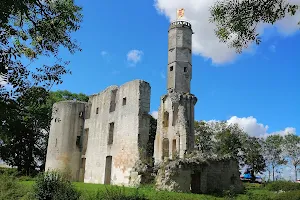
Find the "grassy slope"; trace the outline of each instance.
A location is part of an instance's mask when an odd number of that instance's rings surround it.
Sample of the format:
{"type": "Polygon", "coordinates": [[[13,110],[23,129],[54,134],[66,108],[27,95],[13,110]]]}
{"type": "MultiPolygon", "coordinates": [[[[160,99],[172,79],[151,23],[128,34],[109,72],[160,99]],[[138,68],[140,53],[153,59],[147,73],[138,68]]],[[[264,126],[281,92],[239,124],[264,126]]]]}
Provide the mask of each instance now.
{"type": "MultiPolygon", "coordinates": [[[[208,200],[221,200],[226,198],[222,198],[209,195],[203,195],[184,193],[169,192],[161,191],[157,191],[150,187],[141,187],[138,191],[143,194],[148,198],[152,200],[208,200]]],[[[83,192],[84,196],[94,195],[97,191],[106,192],[106,189],[111,190],[112,188],[114,192],[120,191],[124,191],[126,193],[133,193],[137,191],[133,188],[119,187],[106,185],[96,184],[92,184],[77,182],[73,184],[82,192],[83,192]]],[[[261,188],[259,185],[252,184],[250,185],[246,185],[248,195],[240,195],[235,199],[240,200],[249,200],[249,194],[254,194],[253,199],[257,199],[258,197],[262,197],[266,196],[271,197],[275,195],[274,193],[261,188]]],[[[22,184],[29,188],[31,188],[34,183],[33,181],[23,181],[22,184]]]]}

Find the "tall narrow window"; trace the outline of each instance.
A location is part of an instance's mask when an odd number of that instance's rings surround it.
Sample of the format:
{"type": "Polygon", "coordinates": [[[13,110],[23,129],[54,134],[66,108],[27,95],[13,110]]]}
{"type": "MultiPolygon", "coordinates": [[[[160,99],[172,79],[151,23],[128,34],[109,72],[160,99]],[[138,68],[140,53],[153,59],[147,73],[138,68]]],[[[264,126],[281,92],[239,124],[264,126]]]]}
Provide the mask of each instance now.
{"type": "Polygon", "coordinates": [[[89,129],[88,128],[84,130],[84,136],[83,140],[84,140],[83,144],[82,155],[85,155],[86,153],[88,142],[89,129]]]}
{"type": "Polygon", "coordinates": [[[106,159],[105,169],[105,173],[104,184],[109,184],[107,185],[111,184],[111,179],[112,163],[112,156],[107,156],[106,159]]]}
{"type": "Polygon", "coordinates": [[[177,153],[176,144],[176,139],[173,139],[172,146],[172,158],[175,159],[177,153]]]}
{"type": "Polygon", "coordinates": [[[124,97],[122,103],[123,106],[126,105],[126,97],[124,97]]]}
{"type": "Polygon", "coordinates": [[[175,126],[177,122],[178,116],[178,104],[174,104],[173,113],[172,127],[173,126],[175,126]]]}
{"type": "Polygon", "coordinates": [[[115,111],[116,103],[116,98],[117,90],[112,90],[111,92],[111,96],[110,107],[109,112],[114,112],[115,111]]]}
{"type": "Polygon", "coordinates": [[[108,145],[109,145],[113,144],[113,140],[114,128],[114,122],[113,122],[109,124],[109,130],[108,141],[108,145]]]}
{"type": "Polygon", "coordinates": [[[184,72],[187,72],[187,67],[184,67],[184,72]]]}
{"type": "Polygon", "coordinates": [[[171,66],[170,69],[170,71],[173,71],[173,66],[171,66]]]}
{"type": "Polygon", "coordinates": [[[82,136],[77,136],[76,140],[76,144],[80,149],[81,137],[82,136]]]}
{"type": "Polygon", "coordinates": [[[163,119],[163,125],[164,127],[168,127],[169,125],[169,114],[166,110],[164,113],[164,119],[163,117],[164,121],[163,119]]]}
{"type": "Polygon", "coordinates": [[[99,112],[99,108],[97,106],[96,110],[96,114],[100,113],[99,112]]]}
{"type": "Polygon", "coordinates": [[[162,151],[163,155],[163,158],[169,157],[169,142],[168,138],[164,138],[163,141],[163,153],[162,151]]]}

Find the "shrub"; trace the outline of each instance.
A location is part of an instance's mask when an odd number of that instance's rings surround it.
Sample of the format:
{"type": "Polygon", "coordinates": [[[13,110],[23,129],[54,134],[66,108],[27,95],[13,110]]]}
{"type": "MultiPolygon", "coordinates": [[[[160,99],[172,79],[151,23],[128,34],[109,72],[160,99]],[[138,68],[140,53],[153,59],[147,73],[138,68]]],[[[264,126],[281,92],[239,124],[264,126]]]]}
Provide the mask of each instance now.
{"type": "Polygon", "coordinates": [[[287,192],[283,192],[277,195],[274,199],[275,200],[299,200],[300,198],[300,190],[295,190],[293,191],[287,192]]]}
{"type": "Polygon", "coordinates": [[[2,173],[4,174],[0,174],[0,199],[6,200],[25,199],[29,192],[23,185],[19,184],[17,180],[13,175],[9,175],[9,173],[2,173]]]}
{"type": "Polygon", "coordinates": [[[15,168],[10,168],[0,167],[0,174],[5,174],[6,173],[8,175],[12,175],[16,176],[18,173],[17,169],[15,168]]]}
{"type": "Polygon", "coordinates": [[[287,181],[275,181],[277,182],[272,182],[266,185],[266,189],[270,191],[281,191],[279,190],[285,191],[289,191],[300,190],[300,184],[298,183],[291,182],[287,181]]]}
{"type": "Polygon", "coordinates": [[[68,177],[68,174],[55,171],[50,171],[52,172],[46,172],[39,175],[33,187],[34,191],[34,195],[37,200],[64,200],[66,199],[71,200],[75,200],[79,199],[80,195],[79,193],[72,184],[68,177]]]}

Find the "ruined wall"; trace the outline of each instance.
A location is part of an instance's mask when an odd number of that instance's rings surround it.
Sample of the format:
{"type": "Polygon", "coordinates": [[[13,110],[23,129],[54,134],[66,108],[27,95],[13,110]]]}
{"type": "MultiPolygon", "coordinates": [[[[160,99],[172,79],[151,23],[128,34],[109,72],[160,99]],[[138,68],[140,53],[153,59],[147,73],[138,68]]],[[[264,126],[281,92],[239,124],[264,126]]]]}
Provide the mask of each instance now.
{"type": "Polygon", "coordinates": [[[239,178],[239,174],[238,163],[233,160],[207,161],[207,162],[199,163],[185,163],[177,164],[181,162],[174,163],[169,164],[164,170],[160,170],[157,176],[156,183],[157,188],[163,190],[182,192],[203,193],[209,193],[222,192],[229,189],[234,188],[236,192],[242,192],[243,188],[242,184],[239,178]]]}
{"type": "Polygon", "coordinates": [[[91,96],[89,102],[90,115],[86,117],[85,124],[85,129],[89,132],[88,136],[87,147],[85,155],[85,169],[84,182],[91,183],[99,183],[124,185],[128,185],[131,170],[137,160],[143,157],[143,149],[140,147],[146,147],[149,131],[149,118],[148,113],[150,110],[150,87],[149,83],[139,80],[128,82],[121,86],[111,86],[99,94],[91,96]]]}
{"type": "Polygon", "coordinates": [[[173,91],[169,91],[169,93],[161,98],[161,102],[158,114],[157,128],[156,139],[155,137],[154,155],[155,163],[158,163],[162,161],[166,158],[175,159],[176,157],[183,158],[185,154],[194,149],[194,107],[197,101],[197,99],[194,95],[190,94],[183,94],[177,93],[173,91]]]}
{"type": "Polygon", "coordinates": [[[53,104],[53,110],[48,145],[46,160],[46,165],[45,170],[71,170],[72,179],[75,181],[79,181],[79,174],[81,150],[81,137],[83,133],[84,120],[83,117],[85,110],[86,102],[70,101],[63,101],[53,104]]]}

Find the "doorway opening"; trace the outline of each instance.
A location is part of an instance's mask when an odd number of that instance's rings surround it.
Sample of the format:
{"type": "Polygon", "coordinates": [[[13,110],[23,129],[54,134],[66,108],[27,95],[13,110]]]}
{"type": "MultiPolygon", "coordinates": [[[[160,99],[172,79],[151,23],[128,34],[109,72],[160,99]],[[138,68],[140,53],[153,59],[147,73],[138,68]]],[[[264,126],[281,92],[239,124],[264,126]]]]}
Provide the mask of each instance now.
{"type": "Polygon", "coordinates": [[[193,175],[192,173],[191,176],[192,180],[191,181],[191,192],[193,193],[200,194],[201,192],[201,172],[199,171],[194,171],[193,175]]]}
{"type": "Polygon", "coordinates": [[[112,156],[107,156],[106,159],[105,174],[104,184],[106,184],[110,185],[111,183],[111,179],[112,163],[112,156]]]}

